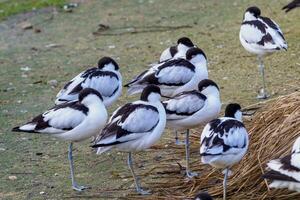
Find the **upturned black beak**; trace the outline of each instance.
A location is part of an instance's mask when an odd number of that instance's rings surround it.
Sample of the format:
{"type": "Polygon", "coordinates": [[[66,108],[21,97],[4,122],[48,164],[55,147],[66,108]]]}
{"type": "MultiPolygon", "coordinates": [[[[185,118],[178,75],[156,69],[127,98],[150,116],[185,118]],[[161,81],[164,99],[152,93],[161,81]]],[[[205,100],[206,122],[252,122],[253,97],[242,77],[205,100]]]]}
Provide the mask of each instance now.
{"type": "Polygon", "coordinates": [[[242,111],[242,115],[245,116],[250,116],[254,115],[259,108],[260,107],[257,107],[253,108],[249,108],[240,110],[242,111]]]}

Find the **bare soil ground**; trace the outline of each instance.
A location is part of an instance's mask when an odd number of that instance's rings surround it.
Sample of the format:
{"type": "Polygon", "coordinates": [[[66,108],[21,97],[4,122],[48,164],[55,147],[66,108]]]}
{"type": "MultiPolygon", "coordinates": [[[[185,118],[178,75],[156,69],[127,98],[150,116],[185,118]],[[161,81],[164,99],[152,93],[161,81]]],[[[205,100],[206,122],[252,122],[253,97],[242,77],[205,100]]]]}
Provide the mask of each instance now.
{"type": "MultiPolygon", "coordinates": [[[[0,23],[0,149],[0,199],[91,199],[119,198],[130,199],[129,193],[134,193],[134,185],[126,164],[126,154],[113,151],[105,155],[97,156],[91,151],[88,141],[75,145],[76,149],[74,154],[77,182],[91,185],[91,189],[79,194],[73,191],[70,186],[67,152],[67,144],[50,137],[31,134],[10,133],[11,128],[27,120],[53,105],[55,95],[64,83],[89,66],[94,66],[101,56],[111,56],[119,63],[124,79],[124,83],[158,59],[161,51],[175,42],[180,36],[188,36],[206,53],[209,60],[209,76],[219,84],[223,103],[237,102],[245,106],[257,102],[255,98],[261,83],[257,67],[256,58],[246,52],[240,44],[238,34],[244,11],[248,6],[255,4],[261,8],[263,15],[271,17],[281,26],[289,45],[288,51],[277,53],[266,58],[265,62],[268,88],[273,97],[290,93],[299,89],[300,75],[300,9],[286,14],[280,8],[289,1],[285,0],[275,1],[234,0],[223,1],[213,0],[209,1],[149,0],[115,1],[106,0],[100,1],[91,0],[82,2],[72,13],[63,12],[50,8],[31,13],[14,16],[0,23]],[[33,25],[33,29],[23,30],[20,24],[26,21],[33,25]],[[109,25],[109,29],[103,32],[97,32],[99,24],[109,25]],[[49,80],[57,80],[58,86],[54,87],[49,84],[49,80]]],[[[153,163],[159,164],[159,158],[164,156],[164,149],[154,149],[134,155],[138,174],[153,163]]],[[[117,107],[138,97],[128,97],[124,89],[123,97],[110,109],[110,113],[117,107]]],[[[173,151],[168,144],[170,132],[166,131],[166,136],[162,138],[160,144],[166,145],[166,151],[173,151]]],[[[193,163],[200,164],[197,149],[193,149],[193,163]]],[[[152,178],[142,180],[142,184],[151,189],[152,178]]],[[[180,174],[176,167],[165,166],[180,174]]],[[[178,156],[178,162],[183,163],[183,157],[178,156]]],[[[172,173],[164,175],[172,179],[172,173]]],[[[163,175],[156,173],[156,179],[163,175]]],[[[164,190],[164,187],[153,190],[164,190]]],[[[171,164],[178,167],[177,162],[171,164]]]]}

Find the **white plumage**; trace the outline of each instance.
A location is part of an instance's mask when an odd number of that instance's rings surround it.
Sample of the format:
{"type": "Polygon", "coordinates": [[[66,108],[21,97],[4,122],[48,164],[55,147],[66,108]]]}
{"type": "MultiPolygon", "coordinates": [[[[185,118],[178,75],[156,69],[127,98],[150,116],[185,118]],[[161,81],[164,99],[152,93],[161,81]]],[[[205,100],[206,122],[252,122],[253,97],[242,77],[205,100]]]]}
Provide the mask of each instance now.
{"type": "Polygon", "coordinates": [[[195,47],[193,43],[190,39],[186,37],[183,37],[178,39],[177,44],[178,45],[169,47],[163,51],[160,57],[160,62],[164,62],[173,58],[178,58],[180,57],[185,58],[186,53],[190,48],[195,47]]]}
{"type": "Polygon", "coordinates": [[[56,97],[57,97],[55,103],[60,104],[65,102],[77,100],[78,99],[78,95],[81,90],[85,88],[92,88],[98,91],[102,96],[104,105],[108,107],[116,101],[122,92],[122,77],[119,71],[119,67],[117,63],[112,59],[108,57],[104,57],[99,60],[98,64],[98,68],[91,68],[84,71],[79,74],[66,84],[63,89],[60,90],[56,97]]]}
{"type": "Polygon", "coordinates": [[[129,152],[128,159],[128,163],[135,181],[137,192],[143,194],[149,194],[141,188],[132,167],[132,163],[131,152],[147,149],[160,139],[165,127],[166,121],[166,115],[165,110],[160,100],[160,90],[157,86],[149,85],[143,91],[141,95],[141,99],[132,103],[129,103],[119,108],[114,112],[109,121],[98,137],[96,138],[94,148],[98,148],[97,153],[100,154],[114,147],[122,151],[129,152]]]}
{"type": "Polygon", "coordinates": [[[246,130],[243,124],[235,119],[228,117],[224,117],[219,119],[214,120],[207,124],[204,129],[201,136],[201,143],[200,154],[202,155],[201,159],[203,163],[212,165],[214,167],[222,169],[229,167],[231,167],[242,159],[246,152],[248,147],[248,135],[246,130]]]}
{"type": "Polygon", "coordinates": [[[158,64],[145,71],[132,80],[132,81],[124,86],[129,87],[128,92],[131,96],[133,94],[140,93],[148,84],[153,84],[161,88],[162,95],[167,96],[174,96],[182,92],[197,89],[197,86],[200,81],[208,77],[206,62],[206,57],[203,51],[197,48],[192,48],[187,51],[186,55],[186,59],[180,58],[175,58],[158,64]]]}
{"type": "Polygon", "coordinates": [[[163,103],[166,109],[167,117],[167,127],[177,130],[187,130],[186,137],[186,160],[187,162],[186,173],[188,177],[192,177],[196,174],[189,171],[189,129],[202,125],[217,117],[221,109],[221,105],[218,85],[211,80],[205,79],[198,84],[198,90],[189,91],[181,93],[168,100],[164,101],[163,103]]]}
{"type": "Polygon", "coordinates": [[[263,82],[263,86],[258,97],[258,98],[263,99],[268,97],[266,90],[264,73],[263,56],[267,54],[274,53],[272,52],[283,50],[287,50],[287,44],[283,35],[283,33],[277,23],[269,18],[261,16],[261,12],[259,8],[255,7],[249,7],[245,12],[243,21],[240,30],[239,38],[242,45],[248,52],[258,55],[259,67],[261,75],[262,73],[263,82]]]}
{"type": "Polygon", "coordinates": [[[102,102],[102,98],[99,92],[90,88],[82,90],[79,94],[79,100],[54,106],[54,107],[43,113],[39,115],[29,122],[22,126],[13,128],[12,131],[48,134],[50,135],[66,141],[70,141],[71,143],[69,147],[69,156],[71,171],[72,185],[74,190],[81,191],[87,187],[77,185],[74,176],[73,168],[72,149],[72,142],[78,142],[89,138],[98,134],[98,133],[104,126],[106,122],[107,118],[107,112],[105,107],[102,102]]]}
{"type": "Polygon", "coordinates": [[[272,188],[286,188],[290,190],[300,192],[300,137],[298,137],[293,146],[292,153],[280,159],[278,159],[272,160],[267,163],[268,168],[267,169],[268,171],[262,176],[267,179],[268,179],[272,182],[269,186],[272,188]]]}
{"type": "Polygon", "coordinates": [[[225,117],[218,118],[211,121],[205,126],[201,135],[200,145],[200,150],[201,160],[204,164],[208,164],[216,168],[221,169],[225,169],[224,172],[225,176],[223,185],[224,191],[223,199],[226,199],[226,187],[227,177],[230,173],[229,169],[235,164],[239,162],[243,157],[247,151],[249,143],[248,133],[244,126],[242,122],[241,109],[240,105],[236,104],[229,104],[226,108],[225,113],[225,117]]]}

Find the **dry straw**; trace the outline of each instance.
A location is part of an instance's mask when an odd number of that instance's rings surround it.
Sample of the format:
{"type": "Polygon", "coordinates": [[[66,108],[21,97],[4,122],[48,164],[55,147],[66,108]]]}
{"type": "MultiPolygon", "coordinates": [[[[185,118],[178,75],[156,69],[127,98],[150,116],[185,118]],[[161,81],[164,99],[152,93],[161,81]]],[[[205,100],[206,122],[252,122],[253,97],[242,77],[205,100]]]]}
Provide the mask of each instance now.
{"type": "MultiPolygon", "coordinates": [[[[262,104],[253,105],[247,108],[260,107],[251,119],[246,122],[246,126],[250,135],[250,144],[248,153],[241,162],[233,170],[233,175],[229,178],[228,187],[228,195],[229,199],[245,199],[249,200],[268,199],[300,199],[300,194],[283,189],[279,190],[271,189],[267,187],[267,182],[260,178],[265,169],[267,162],[271,159],[279,158],[289,154],[293,143],[300,134],[300,93],[297,92],[286,96],[282,96],[262,104]]],[[[198,178],[191,180],[186,180],[183,174],[184,170],[181,166],[184,161],[184,146],[177,146],[173,144],[173,135],[169,135],[171,143],[158,145],[153,147],[151,151],[156,151],[159,155],[152,164],[147,165],[141,176],[148,187],[152,189],[154,194],[150,196],[141,199],[189,199],[200,191],[207,191],[217,199],[222,197],[222,184],[223,176],[220,171],[212,169],[209,165],[201,165],[199,155],[199,136],[202,129],[200,128],[193,133],[191,141],[193,141],[192,146],[192,169],[200,173],[198,178]]],[[[142,198],[131,192],[130,199],[140,199],[142,198]]]]}

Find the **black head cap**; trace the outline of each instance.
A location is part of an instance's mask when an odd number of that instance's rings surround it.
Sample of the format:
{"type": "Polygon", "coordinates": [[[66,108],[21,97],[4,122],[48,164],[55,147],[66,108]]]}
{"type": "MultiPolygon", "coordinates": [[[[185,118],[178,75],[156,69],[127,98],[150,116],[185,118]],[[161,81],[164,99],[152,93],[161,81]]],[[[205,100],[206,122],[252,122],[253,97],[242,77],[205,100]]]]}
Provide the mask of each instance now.
{"type": "Polygon", "coordinates": [[[102,102],[103,100],[103,99],[100,93],[97,91],[91,88],[87,88],[83,89],[79,94],[79,98],[78,96],[79,102],[80,102],[86,97],[91,94],[97,95],[101,100],[102,102]]]}
{"type": "Polygon", "coordinates": [[[203,79],[203,80],[199,82],[198,86],[198,90],[201,92],[202,91],[209,86],[215,86],[219,91],[219,88],[217,84],[213,81],[209,79],[203,79]]]}
{"type": "Polygon", "coordinates": [[[195,197],[194,200],[213,200],[211,196],[206,192],[200,192],[202,193],[198,193],[195,197]]]}
{"type": "Polygon", "coordinates": [[[247,8],[246,12],[250,12],[251,13],[256,17],[260,16],[261,12],[259,8],[255,6],[254,6],[247,8]]]}
{"type": "Polygon", "coordinates": [[[115,67],[115,70],[119,70],[119,66],[118,65],[112,58],[108,57],[102,57],[98,62],[98,68],[102,69],[105,65],[112,63],[115,67]]]}
{"type": "Polygon", "coordinates": [[[189,60],[190,60],[195,56],[200,54],[204,56],[206,60],[206,56],[205,54],[201,49],[194,47],[192,48],[190,48],[186,53],[186,59],[189,60]]]}
{"type": "Polygon", "coordinates": [[[177,44],[182,44],[188,47],[193,47],[194,45],[192,41],[187,37],[182,37],[178,39],[177,44]]]}
{"type": "Polygon", "coordinates": [[[234,118],[235,117],[235,113],[239,110],[241,110],[241,106],[239,104],[235,103],[230,103],[232,104],[228,104],[225,110],[225,117],[230,117],[234,118]]]}
{"type": "Polygon", "coordinates": [[[148,96],[152,93],[156,93],[161,95],[161,92],[159,87],[155,85],[148,85],[148,86],[144,88],[141,94],[140,100],[144,101],[148,101],[148,96]]]}

